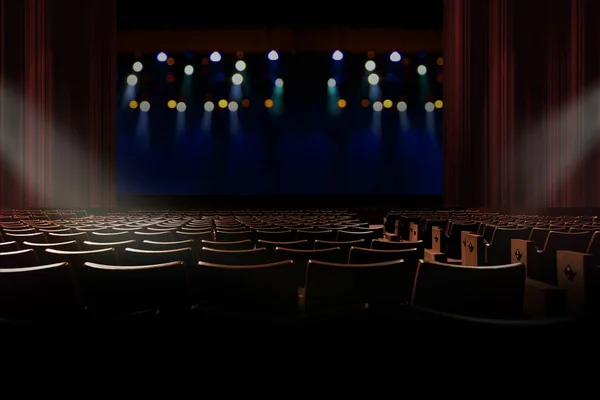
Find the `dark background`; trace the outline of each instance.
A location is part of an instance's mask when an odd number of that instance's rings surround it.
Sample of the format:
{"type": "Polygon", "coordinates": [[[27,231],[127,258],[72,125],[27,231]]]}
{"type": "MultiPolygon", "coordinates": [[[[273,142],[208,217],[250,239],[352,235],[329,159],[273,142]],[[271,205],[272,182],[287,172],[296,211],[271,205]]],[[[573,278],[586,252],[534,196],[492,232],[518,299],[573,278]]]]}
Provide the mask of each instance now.
{"type": "Polygon", "coordinates": [[[257,7],[255,2],[241,2],[235,3],[173,0],[169,1],[139,0],[119,0],[118,5],[118,27],[123,30],[134,29],[196,29],[277,27],[338,27],[371,28],[434,29],[441,29],[443,18],[443,0],[402,0],[391,3],[358,3],[294,2],[261,2],[257,7]]]}

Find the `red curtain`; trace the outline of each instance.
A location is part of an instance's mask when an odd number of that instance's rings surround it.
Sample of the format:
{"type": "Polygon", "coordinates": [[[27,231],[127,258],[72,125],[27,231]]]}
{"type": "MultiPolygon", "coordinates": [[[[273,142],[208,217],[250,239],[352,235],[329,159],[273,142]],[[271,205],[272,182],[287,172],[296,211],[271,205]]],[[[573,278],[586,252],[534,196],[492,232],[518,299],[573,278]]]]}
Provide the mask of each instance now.
{"type": "Polygon", "coordinates": [[[562,207],[596,207],[600,205],[600,159],[598,125],[600,90],[600,0],[445,0],[444,54],[444,201],[447,206],[483,207],[497,210],[533,212],[562,207]]]}
{"type": "Polygon", "coordinates": [[[111,207],[115,201],[116,28],[116,0],[0,0],[0,208],[46,208],[111,207]]]}

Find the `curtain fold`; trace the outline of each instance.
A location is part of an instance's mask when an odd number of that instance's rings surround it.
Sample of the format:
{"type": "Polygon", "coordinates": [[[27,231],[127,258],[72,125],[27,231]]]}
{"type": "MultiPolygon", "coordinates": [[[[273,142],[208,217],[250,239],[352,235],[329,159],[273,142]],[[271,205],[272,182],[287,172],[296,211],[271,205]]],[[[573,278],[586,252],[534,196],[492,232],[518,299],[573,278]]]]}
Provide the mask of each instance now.
{"type": "Polygon", "coordinates": [[[573,207],[596,207],[600,204],[599,174],[600,168],[598,122],[600,91],[599,49],[600,43],[600,2],[591,0],[445,0],[444,39],[444,202],[447,207],[479,207],[507,211],[540,212],[548,208],[573,207]]]}
{"type": "Polygon", "coordinates": [[[0,208],[90,208],[115,206],[116,30],[116,0],[0,0],[0,208]]]}

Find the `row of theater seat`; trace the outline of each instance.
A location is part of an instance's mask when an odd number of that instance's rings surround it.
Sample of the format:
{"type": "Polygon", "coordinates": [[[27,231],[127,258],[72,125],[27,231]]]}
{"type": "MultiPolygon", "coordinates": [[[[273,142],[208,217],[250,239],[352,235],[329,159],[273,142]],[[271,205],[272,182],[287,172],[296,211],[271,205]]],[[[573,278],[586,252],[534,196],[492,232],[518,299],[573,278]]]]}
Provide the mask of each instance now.
{"type": "Polygon", "coordinates": [[[554,303],[555,312],[576,315],[598,313],[600,309],[600,222],[596,216],[570,216],[510,215],[469,210],[450,214],[445,212],[400,212],[388,214],[386,227],[392,234],[426,242],[429,246],[425,253],[425,259],[467,266],[487,267],[520,262],[527,267],[528,282],[539,292],[543,303],[554,303]]]}
{"type": "MultiPolygon", "coordinates": [[[[39,304],[40,294],[52,288],[72,288],[46,297],[64,300],[61,307],[51,306],[52,310],[72,310],[65,314],[107,317],[160,309],[164,313],[207,309],[246,314],[269,314],[287,318],[347,308],[393,312],[410,302],[411,306],[470,316],[498,318],[522,318],[530,316],[525,306],[526,270],[522,261],[491,267],[459,265],[448,257],[440,259],[433,228],[430,239],[410,235],[435,217],[446,222],[434,228],[458,226],[457,222],[478,219],[497,219],[495,215],[473,211],[419,212],[418,221],[414,211],[390,213],[380,226],[362,222],[354,215],[345,211],[268,211],[206,213],[200,212],[137,212],[54,221],[14,218],[0,223],[0,233],[5,241],[0,246],[0,261],[5,266],[0,272],[0,295],[22,296],[18,307],[6,307],[7,301],[0,301],[5,315],[16,319],[24,315],[58,315],[39,304]],[[63,276],[62,284],[48,285],[52,278],[41,278],[41,274],[63,276]],[[27,286],[36,281],[40,286],[33,290],[27,286]],[[51,265],[24,266],[28,263],[51,265]]],[[[447,237],[454,237],[450,228],[447,237]]]]}

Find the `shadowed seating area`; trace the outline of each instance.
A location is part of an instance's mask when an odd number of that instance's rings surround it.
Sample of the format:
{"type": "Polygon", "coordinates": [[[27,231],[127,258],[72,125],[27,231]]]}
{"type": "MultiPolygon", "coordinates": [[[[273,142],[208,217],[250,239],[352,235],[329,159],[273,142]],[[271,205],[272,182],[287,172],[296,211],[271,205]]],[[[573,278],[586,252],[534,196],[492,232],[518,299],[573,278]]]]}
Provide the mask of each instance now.
{"type": "Polygon", "coordinates": [[[331,235],[331,226],[344,226],[349,221],[361,221],[363,211],[316,209],[312,210],[156,210],[110,213],[66,219],[38,219],[44,210],[1,210],[0,247],[11,251],[0,252],[0,316],[5,323],[20,324],[55,322],[89,325],[129,321],[202,321],[216,318],[223,323],[246,323],[296,327],[324,326],[343,317],[355,320],[368,316],[390,321],[397,319],[458,326],[521,328],[568,325],[591,318],[598,310],[596,247],[600,222],[595,216],[545,216],[497,214],[476,210],[389,210],[380,224],[364,223],[370,231],[382,230],[382,237],[366,241],[343,235],[343,229],[332,240],[306,239],[320,237],[321,232],[331,235]],[[73,234],[71,241],[48,244],[14,240],[6,231],[21,231],[34,238],[39,232],[68,230],[73,234]],[[198,226],[218,240],[188,239],[178,241],[146,240],[160,238],[159,229],[182,231],[198,226]],[[382,224],[391,215],[420,227],[433,219],[439,223],[431,230],[408,231],[406,240],[401,230],[382,224]],[[548,231],[544,247],[538,248],[533,236],[538,223],[557,227],[548,231]],[[234,241],[216,234],[225,224],[230,231],[242,232],[248,239],[234,241]],[[140,240],[112,242],[123,237],[122,226],[132,226],[140,240]],[[263,231],[286,233],[276,242],[263,239],[263,231]],[[304,228],[295,232],[282,229],[295,223],[304,228]],[[100,242],[89,242],[89,237],[103,237],[100,242]],[[495,260],[511,260],[501,264],[495,260]]]}

